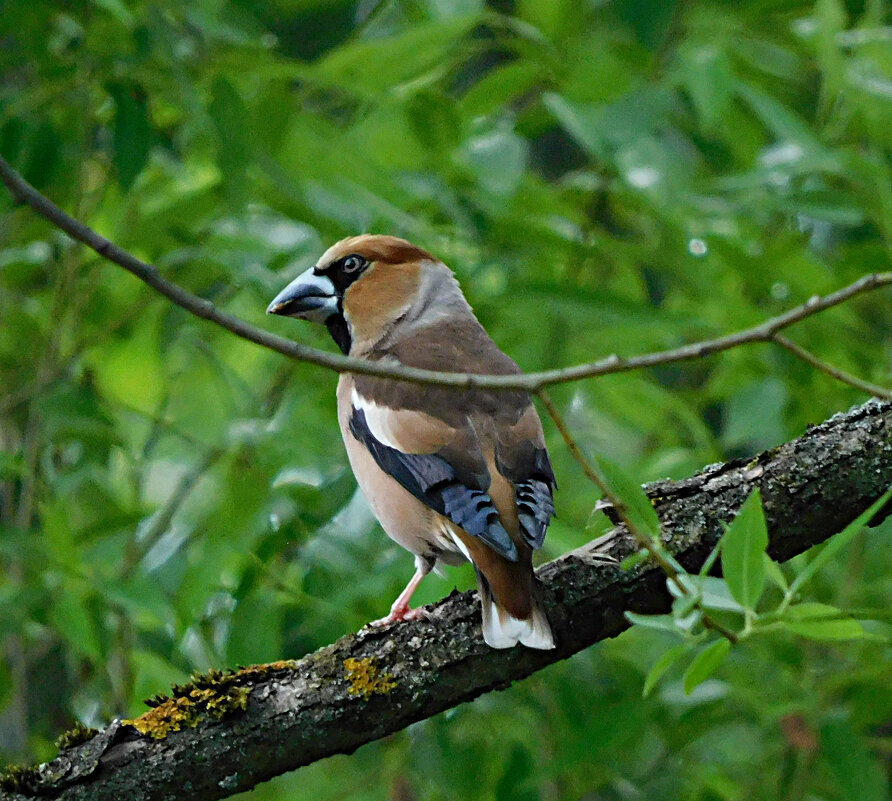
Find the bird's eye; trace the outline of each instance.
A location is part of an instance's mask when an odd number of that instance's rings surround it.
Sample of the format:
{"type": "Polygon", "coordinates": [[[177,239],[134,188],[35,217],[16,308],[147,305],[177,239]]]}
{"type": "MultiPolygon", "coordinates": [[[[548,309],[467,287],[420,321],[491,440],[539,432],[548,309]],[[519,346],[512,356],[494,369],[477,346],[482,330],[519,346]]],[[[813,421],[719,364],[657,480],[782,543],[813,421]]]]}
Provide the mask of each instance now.
{"type": "Polygon", "coordinates": [[[357,254],[353,254],[344,258],[342,265],[343,272],[348,273],[353,273],[360,269],[366,264],[366,260],[361,256],[357,254]]]}

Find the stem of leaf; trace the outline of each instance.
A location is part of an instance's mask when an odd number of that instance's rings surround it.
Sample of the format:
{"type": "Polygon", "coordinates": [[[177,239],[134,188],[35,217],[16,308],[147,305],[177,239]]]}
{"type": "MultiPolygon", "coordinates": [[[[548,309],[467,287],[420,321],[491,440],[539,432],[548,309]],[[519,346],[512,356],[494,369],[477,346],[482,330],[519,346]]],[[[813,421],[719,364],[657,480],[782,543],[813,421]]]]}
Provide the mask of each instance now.
{"type": "MultiPolygon", "coordinates": [[[[612,504],[630,534],[639,546],[646,551],[683,595],[690,594],[681,577],[683,571],[675,560],[666,552],[661,543],[640,531],[628,514],[627,508],[620,498],[613,493],[606,478],[597,467],[585,455],[569,430],[562,416],[545,388],[539,388],[536,393],[562,437],[569,451],[584,473],[601,491],[606,499],[612,504]]],[[[701,608],[703,626],[720,634],[733,644],[739,640],[738,635],[713,619],[701,608]]]]}

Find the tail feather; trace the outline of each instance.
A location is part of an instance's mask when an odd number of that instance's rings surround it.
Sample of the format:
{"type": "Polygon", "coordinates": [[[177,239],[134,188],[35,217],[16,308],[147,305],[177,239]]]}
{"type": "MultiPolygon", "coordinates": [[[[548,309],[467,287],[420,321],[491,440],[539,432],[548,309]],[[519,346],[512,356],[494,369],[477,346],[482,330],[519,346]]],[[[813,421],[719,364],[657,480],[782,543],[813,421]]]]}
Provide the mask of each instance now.
{"type": "Polygon", "coordinates": [[[538,600],[534,600],[530,615],[523,619],[515,617],[499,605],[493,597],[488,582],[478,571],[478,586],[481,604],[482,620],[482,631],[484,640],[491,648],[502,649],[513,647],[518,642],[530,648],[547,650],[555,648],[554,639],[550,624],[538,600]]]}

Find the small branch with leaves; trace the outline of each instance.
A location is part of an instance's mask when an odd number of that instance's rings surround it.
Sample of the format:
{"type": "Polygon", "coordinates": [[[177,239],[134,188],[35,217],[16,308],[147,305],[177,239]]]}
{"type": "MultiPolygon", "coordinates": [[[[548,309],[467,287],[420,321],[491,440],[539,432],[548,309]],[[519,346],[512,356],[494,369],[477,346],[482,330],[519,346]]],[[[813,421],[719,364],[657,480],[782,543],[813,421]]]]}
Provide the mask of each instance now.
{"type": "Polygon", "coordinates": [[[608,504],[601,508],[612,508],[638,546],[641,552],[649,556],[666,574],[668,588],[680,598],[691,599],[701,613],[700,621],[704,627],[717,632],[732,644],[738,641],[738,635],[717,621],[698,602],[698,596],[693,592],[684,569],[672,556],[662,544],[659,519],[650,501],[638,485],[622,473],[618,467],[601,456],[591,460],[587,458],[567,427],[558,409],[545,389],[540,389],[537,394],[562,437],[569,451],[584,473],[601,491],[608,504]]]}
{"type": "MultiPolygon", "coordinates": [[[[755,635],[784,628],[793,634],[819,640],[855,639],[866,635],[860,619],[886,620],[885,610],[844,610],[820,603],[796,603],[803,586],[891,502],[892,486],[840,532],[808,566],[789,583],[777,563],[767,553],[769,538],[759,486],[755,486],[695,575],[688,572],[663,543],[672,537],[665,531],[648,495],[616,466],[602,457],[586,458],[547,392],[543,389],[537,393],[570,452],[586,476],[600,489],[607,502],[600,507],[617,522],[621,522],[640,550],[626,558],[621,567],[628,568],[648,557],[665,573],[667,589],[674,599],[670,613],[656,616],[625,613],[631,623],[680,635],[685,642],[666,651],[655,663],[643,686],[647,696],[671,665],[702,644],[711,630],[723,638],[709,643],[693,658],[683,680],[688,693],[717,670],[730,651],[730,646],[755,635]],[[772,608],[758,612],[769,579],[781,591],[772,608]],[[721,577],[709,575],[721,559],[721,577]]],[[[761,475],[762,467],[755,465],[754,476],[761,475]]]]}

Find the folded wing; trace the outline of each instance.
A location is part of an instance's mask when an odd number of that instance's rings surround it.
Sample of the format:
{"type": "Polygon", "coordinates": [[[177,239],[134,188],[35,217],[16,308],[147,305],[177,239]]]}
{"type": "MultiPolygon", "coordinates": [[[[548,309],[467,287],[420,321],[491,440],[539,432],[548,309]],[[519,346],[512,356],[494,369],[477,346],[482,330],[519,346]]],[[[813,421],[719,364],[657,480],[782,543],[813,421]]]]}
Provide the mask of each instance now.
{"type": "MultiPolygon", "coordinates": [[[[458,459],[454,449],[445,444],[434,453],[407,453],[393,435],[400,427],[395,419],[402,413],[368,404],[363,408],[355,406],[350,421],[350,431],[368,450],[380,468],[427,506],[443,515],[471,535],[478,538],[495,551],[510,561],[518,561],[517,547],[500,521],[498,513],[486,489],[488,482],[485,464],[473,457],[479,454],[479,448],[467,453],[467,459],[458,459]]],[[[402,416],[411,415],[417,419],[419,415],[405,411],[402,416]]],[[[460,439],[463,432],[455,431],[455,439],[460,439]]],[[[437,426],[441,433],[445,423],[437,426]]]]}

